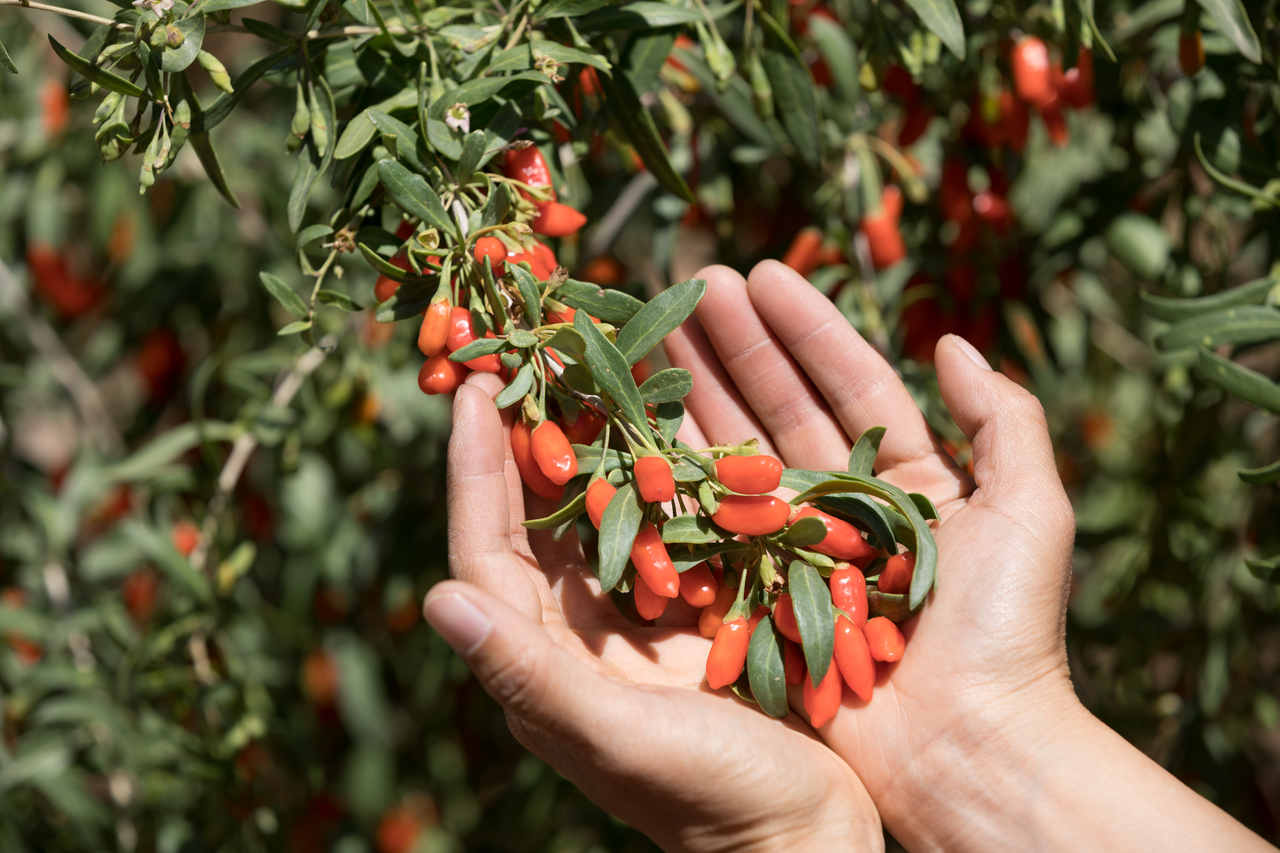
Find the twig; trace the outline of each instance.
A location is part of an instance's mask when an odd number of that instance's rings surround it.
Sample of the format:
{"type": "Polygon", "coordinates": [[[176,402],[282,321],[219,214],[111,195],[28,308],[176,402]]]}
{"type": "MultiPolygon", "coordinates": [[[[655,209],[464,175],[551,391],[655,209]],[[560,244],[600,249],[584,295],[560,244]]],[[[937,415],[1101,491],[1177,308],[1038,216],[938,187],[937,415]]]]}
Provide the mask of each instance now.
{"type": "Polygon", "coordinates": [[[607,251],[614,241],[623,226],[629,219],[648,193],[657,186],[657,181],[649,171],[643,171],[634,176],[624,188],[606,214],[592,230],[583,253],[586,258],[593,258],[607,251]]]}
{"type": "Polygon", "coordinates": [[[20,316],[34,349],[43,357],[55,379],[68,391],[90,438],[105,455],[114,456],[124,451],[124,443],[95,384],[79,365],[50,325],[42,318],[30,311],[27,295],[5,263],[0,260],[0,309],[7,307],[20,316]]]}
{"type": "Polygon", "coordinates": [[[67,17],[83,20],[120,29],[132,29],[130,25],[122,23],[97,15],[77,10],[40,2],[36,0],[0,0],[0,6],[15,6],[50,12],[67,17]]]}

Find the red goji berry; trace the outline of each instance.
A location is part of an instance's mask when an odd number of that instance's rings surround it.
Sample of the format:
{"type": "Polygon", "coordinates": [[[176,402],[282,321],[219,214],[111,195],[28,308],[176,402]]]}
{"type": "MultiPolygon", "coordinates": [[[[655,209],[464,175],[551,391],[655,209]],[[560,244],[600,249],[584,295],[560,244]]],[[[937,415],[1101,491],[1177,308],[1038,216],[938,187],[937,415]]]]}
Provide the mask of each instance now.
{"type": "Polygon", "coordinates": [[[802,276],[806,277],[816,268],[818,254],[821,248],[822,238],[822,232],[814,227],[806,227],[797,233],[784,256],[782,262],[802,276]]]}
{"type": "Polygon", "coordinates": [[[575,419],[564,424],[564,431],[572,443],[577,444],[589,445],[593,443],[603,429],[605,422],[605,418],[593,409],[584,407],[580,409],[575,419]]]}
{"type": "MultiPolygon", "coordinates": [[[[518,180],[532,187],[540,188],[545,187],[550,189],[550,200],[554,201],[556,197],[549,167],[539,148],[533,144],[524,146],[509,148],[504,155],[504,174],[508,177],[518,180]]],[[[527,193],[520,191],[527,197],[527,193]]]]}
{"type": "Polygon", "coordinates": [[[417,345],[422,354],[429,357],[439,354],[445,349],[450,327],[452,308],[447,297],[432,302],[424,313],[417,340],[417,345]]]}
{"type": "Polygon", "coordinates": [[[844,681],[855,695],[864,702],[871,700],[875,681],[875,666],[863,631],[846,617],[840,616],[837,620],[835,631],[834,650],[835,663],[844,681]]]}
{"type": "Polygon", "coordinates": [[[773,622],[781,634],[787,639],[797,643],[801,642],[801,636],[794,612],[792,598],[788,593],[783,593],[778,596],[772,611],[773,622]]]}
{"type": "Polygon", "coordinates": [[[567,205],[553,201],[542,205],[537,216],[530,225],[535,233],[553,237],[562,237],[577,232],[587,221],[585,215],[567,205]]]}
{"type": "MultiPolygon", "coordinates": [[[[463,364],[468,368],[476,372],[499,373],[502,371],[502,365],[497,353],[491,353],[466,360],[463,364]]],[[[495,337],[492,332],[486,332],[485,337],[491,339],[495,337]]]]}
{"type": "Polygon", "coordinates": [[[641,526],[633,543],[631,551],[631,559],[637,570],[638,575],[643,578],[654,593],[665,598],[676,598],[679,593],[679,576],[662,540],[661,534],[654,525],[646,523],[641,526]]]}
{"type": "Polygon", "coordinates": [[[904,594],[909,590],[911,583],[915,562],[915,554],[910,552],[891,555],[887,561],[885,566],[881,571],[877,585],[880,592],[895,594],[904,594]]]}
{"type": "Polygon", "coordinates": [[[175,523],[171,531],[172,541],[177,550],[184,556],[190,556],[197,546],[200,538],[200,530],[192,521],[183,519],[175,523]]]}
{"type": "Polygon", "coordinates": [[[122,585],[121,594],[126,607],[134,621],[140,625],[149,622],[154,613],[158,600],[160,581],[158,574],[153,569],[138,569],[128,575],[122,585]]]}
{"type": "Polygon", "coordinates": [[[794,520],[810,517],[819,519],[827,529],[826,535],[820,542],[810,546],[813,550],[839,560],[849,561],[859,565],[868,564],[875,557],[876,549],[864,539],[859,530],[848,522],[830,515],[810,506],[805,506],[798,511],[794,520]]]}
{"type": "Polygon", "coordinates": [[[533,428],[531,435],[531,448],[533,457],[539,468],[551,482],[561,486],[576,475],[578,470],[577,458],[568,440],[558,425],[551,421],[543,421],[533,428]]]}
{"type": "Polygon", "coordinates": [[[1078,51],[1076,66],[1065,71],[1056,85],[1060,96],[1064,103],[1074,108],[1085,108],[1094,102],[1094,74],[1091,50],[1082,46],[1078,51]]]}
{"type": "Polygon", "coordinates": [[[744,494],[758,495],[770,492],[778,487],[784,468],[781,461],[770,455],[759,454],[747,456],[725,456],[715,461],[716,475],[721,484],[732,491],[744,494]]]}
{"type": "Polygon", "coordinates": [[[1181,32],[1178,44],[1178,53],[1179,65],[1183,73],[1187,76],[1194,76],[1204,67],[1205,57],[1202,36],[1199,29],[1194,30],[1181,32]]]}
{"type": "Polygon", "coordinates": [[[733,683],[740,677],[744,668],[750,639],[750,627],[746,619],[740,618],[723,623],[717,630],[706,662],[706,680],[711,689],[717,689],[733,683]]]}
{"type": "Polygon", "coordinates": [[[805,675],[805,664],[801,648],[795,643],[785,640],[783,646],[784,660],[784,670],[785,680],[788,685],[800,685],[805,675]]]}
{"type": "Polygon", "coordinates": [[[588,517],[595,528],[599,529],[603,513],[616,493],[617,489],[601,476],[592,479],[587,488],[585,504],[588,517]]]}
{"type": "Polygon", "coordinates": [[[553,482],[544,474],[535,460],[531,449],[532,441],[530,428],[524,420],[518,419],[511,429],[511,444],[513,456],[524,484],[535,494],[547,499],[559,501],[563,494],[563,486],[553,482]]]}
{"type": "Polygon", "coordinates": [[[473,249],[473,256],[476,262],[482,265],[485,258],[489,259],[490,264],[495,273],[500,272],[508,253],[506,247],[497,237],[485,236],[476,240],[473,249]]]}
{"type": "Polygon", "coordinates": [[[1026,36],[1017,41],[1012,49],[1011,62],[1015,90],[1022,99],[1038,107],[1043,107],[1054,102],[1058,97],[1052,81],[1050,57],[1046,44],[1040,39],[1034,36],[1026,36]]]}
{"type": "Polygon", "coordinates": [[[467,374],[467,368],[462,364],[452,361],[442,352],[426,360],[420,369],[418,376],[419,387],[426,394],[443,394],[452,393],[464,380],[467,374]]]}
{"type": "Polygon", "coordinates": [[[730,585],[726,584],[720,587],[717,593],[715,601],[701,610],[698,623],[699,634],[708,639],[713,638],[722,624],[724,617],[732,606],[736,598],[736,589],[730,585]]]}
{"type": "Polygon", "coordinates": [[[464,307],[454,306],[451,311],[448,331],[446,337],[446,347],[451,353],[472,342],[476,339],[472,326],[470,310],[464,307]]]}
{"type": "Polygon", "coordinates": [[[864,216],[859,226],[867,241],[873,264],[876,269],[884,269],[892,266],[904,258],[906,254],[905,245],[899,229],[898,220],[902,202],[901,192],[895,184],[884,187],[880,208],[870,212],[864,216]]]}
{"type": "Polygon", "coordinates": [[[842,697],[841,679],[837,666],[832,662],[818,685],[814,686],[811,673],[803,679],[802,690],[803,706],[809,718],[811,727],[819,728],[827,724],[835,715],[840,706],[842,697]]]}
{"type": "Polygon", "coordinates": [[[633,601],[637,612],[641,618],[647,621],[653,621],[663,614],[670,599],[658,595],[652,590],[641,576],[637,575],[633,589],[633,601]]]}
{"type": "Polygon", "coordinates": [[[767,535],[778,531],[786,525],[790,512],[789,505],[776,497],[760,495],[729,495],[721,500],[719,507],[711,519],[719,526],[733,533],[755,536],[767,535]]]}
{"type": "Polygon", "coordinates": [[[548,278],[559,265],[553,250],[540,241],[535,241],[532,255],[537,266],[535,273],[541,273],[540,277],[543,279],[548,278]]]}
{"type": "Polygon", "coordinates": [[[869,619],[863,627],[863,631],[873,660],[885,662],[895,662],[901,659],[905,649],[905,639],[896,624],[886,617],[881,616],[869,619]]]}
{"type": "Polygon", "coordinates": [[[710,605],[716,600],[719,590],[719,586],[708,564],[703,562],[681,573],[679,577],[680,595],[690,606],[701,608],[710,605]]]}
{"type": "Polygon", "coordinates": [[[644,456],[635,459],[634,470],[637,488],[642,500],[649,503],[659,503],[672,500],[675,494],[675,485],[670,465],[664,456],[644,456]]]}
{"type": "Polygon", "coordinates": [[[828,580],[834,606],[848,614],[854,625],[860,628],[866,623],[868,616],[868,603],[866,581],[861,571],[851,568],[846,564],[839,563],[828,580]]]}

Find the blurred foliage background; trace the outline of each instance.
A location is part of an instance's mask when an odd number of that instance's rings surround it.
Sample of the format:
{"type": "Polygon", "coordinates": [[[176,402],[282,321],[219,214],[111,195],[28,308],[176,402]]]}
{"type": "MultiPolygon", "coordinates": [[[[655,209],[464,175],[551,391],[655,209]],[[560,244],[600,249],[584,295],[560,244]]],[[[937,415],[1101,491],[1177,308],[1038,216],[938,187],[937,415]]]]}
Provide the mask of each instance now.
{"type": "MultiPolygon", "coordinates": [[[[328,285],[348,298],[310,329],[324,350],[279,331],[292,317],[258,281],[262,270],[292,282],[315,271],[316,224],[344,205],[359,172],[334,170],[297,201],[298,164],[324,146],[287,144],[299,81],[326,78],[336,99],[334,139],[385,81],[397,51],[412,73],[430,43],[456,83],[486,74],[498,53],[486,30],[507,10],[435,7],[440,25],[407,40],[376,35],[322,42],[294,66],[254,72],[266,33],[369,24],[371,4],[309,2],[216,11],[203,42],[236,81],[235,109],[214,134],[233,209],[188,147],[139,195],[136,153],[104,164],[89,121],[101,96],[54,56],[45,34],[78,52],[97,26],[35,9],[0,8],[0,400],[0,632],[0,848],[7,850],[637,850],[652,845],[605,815],[510,739],[500,713],[418,615],[422,593],[447,572],[443,485],[449,402],[417,391],[416,323],[377,323],[372,306],[375,272],[356,254],[339,262],[328,285]]],[[[1080,521],[1067,642],[1079,694],[1098,715],[1180,777],[1270,840],[1280,840],[1280,601],[1277,589],[1280,330],[1278,4],[1178,1],[1029,4],[968,0],[956,18],[915,16],[919,3],[606,4],[558,1],[510,42],[577,25],[638,91],[667,150],[656,147],[578,59],[549,70],[540,92],[519,96],[523,127],[551,156],[561,197],[588,214],[592,224],[557,248],[577,277],[648,293],[714,260],[740,268],[786,253],[897,364],[960,463],[969,456],[931,381],[931,344],[947,330],[962,333],[1043,400],[1080,521]],[[1031,110],[1013,94],[1012,52],[1025,33],[1041,36],[1079,86],[1068,102],[1031,110]],[[863,227],[890,183],[902,191],[905,259],[884,264],[863,227]],[[693,204],[665,171],[668,162],[692,190],[693,204]]]]}

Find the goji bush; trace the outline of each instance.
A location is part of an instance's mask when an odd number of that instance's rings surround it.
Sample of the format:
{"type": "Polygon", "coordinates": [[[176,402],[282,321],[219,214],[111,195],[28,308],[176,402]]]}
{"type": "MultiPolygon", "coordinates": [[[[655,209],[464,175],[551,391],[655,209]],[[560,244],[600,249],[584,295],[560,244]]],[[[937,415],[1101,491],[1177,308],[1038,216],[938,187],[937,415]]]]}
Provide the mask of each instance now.
{"type": "Polygon", "coordinates": [[[749,446],[693,448],[674,440],[691,375],[664,363],[659,342],[701,298],[700,266],[780,257],[837,304],[862,335],[895,363],[959,466],[972,455],[938,397],[930,360],[940,335],[959,332],[1043,401],[1079,521],[1068,639],[1077,689],[1097,715],[1264,836],[1280,839],[1280,629],[1279,228],[1280,3],[1233,0],[904,1],[507,0],[503,3],[295,0],[121,0],[94,6],[0,2],[0,626],[0,846],[7,850],[647,849],[649,843],[604,815],[507,737],[501,715],[419,617],[422,593],[446,573],[443,452],[451,393],[471,370],[497,374],[514,421],[512,451],[528,490],[558,504],[533,526],[579,531],[603,585],[632,619],[654,620],[675,597],[699,609],[698,631],[710,640],[706,682],[780,715],[795,684],[814,723],[834,712],[843,691],[870,697],[878,665],[913,653],[897,624],[928,617],[934,562],[929,503],[874,478],[876,430],[860,439],[844,472],[795,471],[749,446]]]}

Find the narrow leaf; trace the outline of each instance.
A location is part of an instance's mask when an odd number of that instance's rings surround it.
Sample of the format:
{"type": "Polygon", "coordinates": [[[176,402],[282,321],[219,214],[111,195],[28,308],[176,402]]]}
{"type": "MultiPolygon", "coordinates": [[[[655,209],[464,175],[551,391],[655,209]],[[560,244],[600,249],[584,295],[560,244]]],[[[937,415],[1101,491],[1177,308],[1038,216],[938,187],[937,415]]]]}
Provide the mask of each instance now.
{"type": "Polygon", "coordinates": [[[782,536],[782,540],[789,545],[800,547],[807,547],[821,542],[826,536],[826,527],[820,518],[806,517],[797,520],[789,525],[782,536]]]}
{"type": "Polygon", "coordinates": [[[495,406],[500,410],[504,409],[519,402],[532,389],[535,373],[532,363],[526,362],[521,366],[512,380],[494,399],[495,406]]]}
{"type": "Polygon", "coordinates": [[[18,74],[19,70],[2,42],[0,42],[0,67],[9,72],[14,74],[18,74]]]}
{"type": "Polygon", "coordinates": [[[706,282],[701,279],[691,279],[674,285],[659,293],[639,310],[618,333],[617,346],[629,363],[634,364],[646,355],[672,331],[681,325],[694,311],[706,290],[706,282]]]}
{"type": "Polygon", "coordinates": [[[629,483],[620,486],[602,515],[598,547],[599,555],[598,576],[603,589],[609,591],[616,587],[628,562],[632,545],[639,530],[642,518],[642,508],[633,486],[629,483]]]}
{"type": "Polygon", "coordinates": [[[691,203],[695,201],[694,195],[685,180],[672,166],[668,153],[652,117],[641,101],[629,78],[624,74],[600,73],[599,79],[605,94],[605,104],[651,173],[663,187],[674,195],[691,203]]]}
{"type": "Polygon", "coordinates": [[[834,618],[829,590],[822,578],[814,567],[800,560],[790,562],[788,570],[788,591],[792,597],[793,608],[800,633],[806,662],[813,685],[817,686],[825,675],[831,662],[834,643],[834,618]]]}
{"type": "Polygon", "coordinates": [[[1220,311],[1179,321],[1156,340],[1161,348],[1167,350],[1188,348],[1199,346],[1213,348],[1226,344],[1244,344],[1261,342],[1280,338],[1280,310],[1265,306],[1245,305],[1225,309],[1220,311]]]}
{"type": "Polygon", "coordinates": [[[539,518],[524,521],[523,526],[528,529],[540,530],[553,529],[583,513],[585,509],[586,494],[585,489],[550,515],[539,518]]]}
{"type": "Polygon", "coordinates": [[[722,537],[705,516],[689,514],[674,517],[670,519],[662,526],[662,538],[664,543],[693,544],[708,544],[720,541],[722,537]]]}
{"type": "Polygon", "coordinates": [[[688,370],[681,368],[666,368],[653,374],[641,384],[639,391],[645,402],[651,404],[669,403],[681,400],[692,391],[693,383],[692,375],[688,370]]]}
{"type": "Polygon", "coordinates": [[[963,26],[959,11],[954,0],[905,0],[926,27],[938,36],[952,53],[959,59],[965,59],[965,40],[963,26]]]}
{"type": "Polygon", "coordinates": [[[128,80],[98,67],[88,60],[83,58],[66,48],[51,35],[46,36],[55,53],[72,69],[89,80],[109,90],[136,97],[146,98],[145,90],[128,80]]]}
{"type": "Polygon", "coordinates": [[[287,310],[296,316],[301,317],[308,313],[308,308],[302,297],[280,278],[268,272],[262,271],[259,275],[260,280],[266,290],[287,310]]]}
{"type": "Polygon", "coordinates": [[[786,716],[789,712],[783,655],[770,616],[765,616],[752,633],[748,649],[746,667],[752,694],[762,710],[774,717],[781,718],[786,716]]]}
{"type": "Polygon", "coordinates": [[[603,288],[595,284],[568,279],[557,288],[554,295],[557,300],[577,309],[585,311],[603,321],[620,327],[632,318],[644,305],[641,301],[621,291],[603,288]]]}
{"type": "Polygon", "coordinates": [[[456,233],[457,226],[448,215],[436,193],[422,176],[410,172],[396,160],[384,159],[378,162],[379,177],[382,183],[399,206],[410,214],[447,232],[456,233]]]}
{"type": "Polygon", "coordinates": [[[1258,37],[1251,23],[1245,6],[1241,0],[1199,0],[1199,4],[1209,15],[1217,27],[1235,46],[1240,53],[1251,62],[1256,64],[1261,62],[1261,48],[1258,37]]]}
{"type": "Polygon", "coordinates": [[[584,353],[586,366],[599,387],[622,409],[625,417],[633,424],[644,425],[647,421],[644,405],[630,371],[630,365],[617,347],[604,336],[583,310],[575,314],[573,328],[582,336],[585,347],[584,353]]]}
{"type": "Polygon", "coordinates": [[[1148,292],[1140,292],[1140,297],[1147,314],[1155,319],[1172,322],[1203,316],[1236,306],[1263,303],[1272,289],[1280,284],[1280,277],[1268,276],[1207,296],[1195,298],[1174,298],[1161,296],[1148,292]]]}
{"type": "Polygon", "coordinates": [[[1280,482],[1280,459],[1268,465],[1250,469],[1244,469],[1238,472],[1240,479],[1245,482],[1256,485],[1262,485],[1280,482]]]}
{"type": "Polygon", "coordinates": [[[870,427],[860,435],[850,453],[848,464],[848,473],[869,476],[873,473],[873,469],[879,446],[886,430],[884,426],[870,427]]]}
{"type": "Polygon", "coordinates": [[[1214,384],[1226,391],[1268,411],[1280,413],[1280,385],[1258,372],[1237,364],[1206,349],[1200,348],[1194,370],[1201,378],[1214,384]]]}

